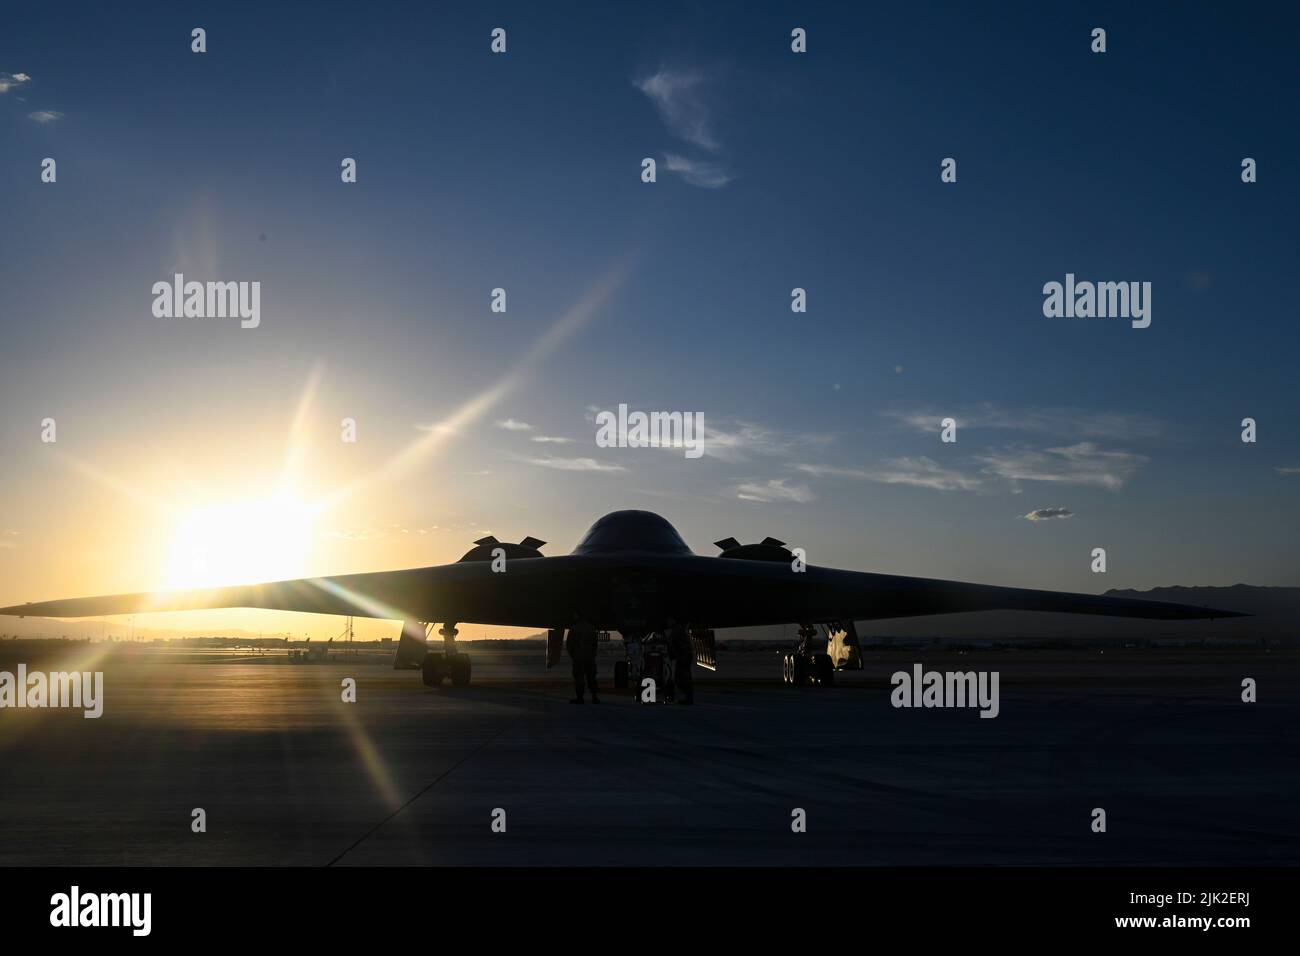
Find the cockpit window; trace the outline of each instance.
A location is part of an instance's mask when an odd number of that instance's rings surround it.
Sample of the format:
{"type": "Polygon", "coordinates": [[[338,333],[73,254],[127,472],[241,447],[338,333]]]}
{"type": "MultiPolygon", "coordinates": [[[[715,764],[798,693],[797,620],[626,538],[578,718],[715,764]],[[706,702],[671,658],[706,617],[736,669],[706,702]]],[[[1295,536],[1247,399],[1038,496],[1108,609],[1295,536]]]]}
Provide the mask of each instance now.
{"type": "Polygon", "coordinates": [[[589,554],[628,551],[636,551],[672,554],[691,554],[690,549],[670,523],[659,515],[646,511],[628,510],[610,513],[597,520],[574,550],[573,554],[589,554]]]}

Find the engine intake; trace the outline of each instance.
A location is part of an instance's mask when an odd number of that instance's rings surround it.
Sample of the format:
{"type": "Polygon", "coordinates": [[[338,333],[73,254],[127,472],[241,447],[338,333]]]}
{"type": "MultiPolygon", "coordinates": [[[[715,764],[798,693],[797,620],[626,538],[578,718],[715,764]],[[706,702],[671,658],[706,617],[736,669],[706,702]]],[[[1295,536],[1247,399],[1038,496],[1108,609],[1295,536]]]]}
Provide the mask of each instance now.
{"type": "Polygon", "coordinates": [[[494,536],[489,535],[474,541],[476,546],[459,559],[457,563],[479,561],[492,561],[496,549],[503,549],[506,559],[527,558],[543,557],[539,549],[547,543],[530,536],[515,544],[498,541],[494,536]]]}
{"type": "Polygon", "coordinates": [[[722,550],[719,557],[749,560],[774,561],[787,562],[793,560],[793,554],[786,546],[784,542],[772,537],[765,537],[761,543],[743,545],[731,536],[714,543],[722,550]]]}

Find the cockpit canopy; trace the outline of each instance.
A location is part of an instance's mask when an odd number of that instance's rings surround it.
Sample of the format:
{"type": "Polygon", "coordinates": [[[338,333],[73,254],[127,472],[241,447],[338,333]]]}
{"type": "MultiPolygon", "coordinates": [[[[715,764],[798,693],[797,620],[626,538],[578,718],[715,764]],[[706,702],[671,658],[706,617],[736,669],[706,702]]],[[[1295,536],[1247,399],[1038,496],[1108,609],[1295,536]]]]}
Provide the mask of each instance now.
{"type": "Polygon", "coordinates": [[[586,533],[572,553],[576,555],[602,554],[628,551],[688,555],[693,553],[678,533],[666,519],[652,512],[639,510],[624,510],[607,514],[596,521],[586,533]]]}

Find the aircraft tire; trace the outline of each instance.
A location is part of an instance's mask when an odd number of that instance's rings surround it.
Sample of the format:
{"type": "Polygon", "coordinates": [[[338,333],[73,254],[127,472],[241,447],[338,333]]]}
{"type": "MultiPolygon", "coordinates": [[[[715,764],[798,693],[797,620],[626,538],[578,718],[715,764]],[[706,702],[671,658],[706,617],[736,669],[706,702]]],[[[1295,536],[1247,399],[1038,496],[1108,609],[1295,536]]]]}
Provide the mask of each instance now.
{"type": "Polygon", "coordinates": [[[628,662],[625,660],[615,662],[613,674],[613,684],[616,689],[624,689],[628,687],[628,662]]]}
{"type": "Polygon", "coordinates": [[[453,686],[461,687],[470,685],[471,675],[471,661],[468,654],[460,654],[452,660],[450,670],[451,682],[453,686]]]}
{"type": "Polygon", "coordinates": [[[796,654],[792,656],[792,676],[791,683],[795,686],[806,686],[808,683],[810,664],[809,658],[801,654],[796,654]]]}
{"type": "Polygon", "coordinates": [[[421,667],[423,684],[428,687],[440,686],[443,676],[442,660],[436,655],[431,653],[426,655],[421,667]]]}

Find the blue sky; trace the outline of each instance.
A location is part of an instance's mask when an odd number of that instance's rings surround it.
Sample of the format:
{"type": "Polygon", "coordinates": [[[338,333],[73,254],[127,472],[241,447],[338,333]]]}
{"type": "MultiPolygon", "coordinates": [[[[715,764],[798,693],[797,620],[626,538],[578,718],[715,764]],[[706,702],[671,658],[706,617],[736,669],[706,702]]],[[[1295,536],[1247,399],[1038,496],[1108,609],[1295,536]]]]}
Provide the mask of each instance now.
{"type": "Polygon", "coordinates": [[[812,563],[1075,590],[1168,584],[1296,584],[1300,425],[1295,396],[1298,125],[1295,14],[1278,5],[915,6],[866,11],[858,5],[489,5],[456,11],[397,4],[310,4],[293,11],[226,3],[26,8],[9,16],[0,46],[0,212],[1,442],[0,565],[4,602],[148,586],[167,530],[138,510],[184,481],[196,495],[239,495],[279,474],[291,421],[313,374],[319,382],[302,430],[305,493],[323,497],[370,475],[365,491],[321,516],[303,574],[452,561],[481,530],[514,540],[533,533],[566,552],[599,513],[627,506],[663,512],[703,554],[715,538],[775,536],[807,548],[812,563]],[[666,450],[596,448],[593,413],[623,402],[635,408],[702,411],[712,439],[700,461],[666,450]],[[262,282],[262,325],[153,318],[149,288],[178,270],[189,278],[262,282]],[[1083,279],[1152,282],[1153,324],[1044,318],[1041,287],[1070,271],[1083,279]],[[388,468],[409,444],[495,385],[501,388],[432,451],[388,468]],[[57,451],[38,442],[44,416],[59,420],[57,451]],[[339,446],[340,417],[357,418],[358,444],[339,446]],[[1107,547],[1109,574],[1089,573],[1089,551],[1107,547]],[[941,417],[958,419],[958,442],[939,442],[941,417]],[[507,29],[508,53],[489,53],[489,31],[507,29]],[[358,159],[358,183],[340,183],[342,157],[358,159]],[[508,313],[489,312],[491,288],[507,289],[508,313]],[[808,29],[808,54],[789,51],[794,26],[808,29]],[[39,182],[43,157],[58,159],[58,183],[39,182]],[[1072,518],[1027,521],[1039,508],[1068,508],[1072,518]],[[957,158],[958,182],[940,183],[939,161],[957,158]],[[189,52],[193,26],[207,29],[208,53],[189,52]],[[808,313],[790,313],[794,286],[808,289],[808,313]],[[1239,441],[1244,416],[1259,421],[1258,443],[1239,441]],[[1094,26],[1107,28],[1108,52],[1088,51],[1094,26]],[[1240,161],[1258,160],[1259,182],[1241,183],[1240,161]],[[639,181],[644,156],[659,162],[657,183],[639,181]],[[568,315],[567,335],[537,346],[568,315]]]}

